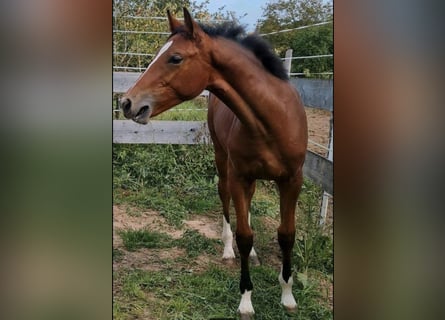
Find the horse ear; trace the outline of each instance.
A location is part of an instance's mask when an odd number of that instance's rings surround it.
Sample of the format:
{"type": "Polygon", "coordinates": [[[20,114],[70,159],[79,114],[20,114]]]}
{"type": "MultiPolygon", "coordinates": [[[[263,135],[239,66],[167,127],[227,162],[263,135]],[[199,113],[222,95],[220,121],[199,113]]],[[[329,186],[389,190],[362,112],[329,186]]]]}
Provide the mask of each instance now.
{"type": "Polygon", "coordinates": [[[167,10],[167,14],[170,28],[171,33],[172,33],[178,28],[182,25],[180,21],[175,18],[170,12],[170,10],[167,10]]]}
{"type": "Polygon", "coordinates": [[[197,38],[198,33],[201,29],[198,24],[194,21],[190,14],[188,10],[184,7],[183,9],[184,17],[184,21],[187,32],[192,38],[197,38]]]}

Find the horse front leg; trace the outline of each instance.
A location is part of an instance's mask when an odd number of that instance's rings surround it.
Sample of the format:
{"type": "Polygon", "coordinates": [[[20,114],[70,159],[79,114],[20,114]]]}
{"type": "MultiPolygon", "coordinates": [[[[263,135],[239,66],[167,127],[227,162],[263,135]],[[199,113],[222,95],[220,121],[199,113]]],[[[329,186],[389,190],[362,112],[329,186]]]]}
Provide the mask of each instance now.
{"type": "Polygon", "coordinates": [[[233,234],[231,229],[230,220],[230,192],[228,182],[228,168],[227,164],[228,162],[227,155],[222,149],[216,138],[212,134],[212,140],[214,141],[215,153],[215,160],[218,173],[219,177],[218,186],[218,191],[220,199],[222,204],[223,214],[223,229],[221,237],[224,244],[224,249],[222,259],[225,261],[233,262],[235,258],[235,254],[233,248],[233,234]]]}
{"type": "Polygon", "coordinates": [[[251,181],[237,176],[232,175],[229,181],[230,190],[235,209],[237,221],[236,226],[236,241],[240,256],[241,262],[241,271],[240,284],[241,300],[238,309],[242,319],[251,319],[254,313],[251,297],[253,286],[250,278],[249,267],[249,256],[252,250],[253,244],[253,232],[249,223],[249,212],[250,204],[255,188],[255,181],[251,181]]]}
{"type": "Polygon", "coordinates": [[[229,210],[230,202],[230,192],[228,188],[228,181],[226,175],[220,174],[218,186],[219,195],[222,203],[223,211],[223,223],[222,240],[224,244],[223,260],[231,261],[235,258],[235,254],[233,248],[233,235],[230,224],[230,214],[229,210]]]}
{"type": "Polygon", "coordinates": [[[296,178],[278,182],[278,185],[280,193],[280,208],[281,222],[277,231],[278,235],[278,240],[282,253],[282,266],[279,278],[279,282],[282,289],[281,302],[286,309],[291,312],[295,312],[297,308],[297,304],[292,292],[293,279],[292,274],[292,265],[291,261],[292,251],[295,241],[295,212],[296,204],[301,188],[303,181],[302,172],[296,178]]]}

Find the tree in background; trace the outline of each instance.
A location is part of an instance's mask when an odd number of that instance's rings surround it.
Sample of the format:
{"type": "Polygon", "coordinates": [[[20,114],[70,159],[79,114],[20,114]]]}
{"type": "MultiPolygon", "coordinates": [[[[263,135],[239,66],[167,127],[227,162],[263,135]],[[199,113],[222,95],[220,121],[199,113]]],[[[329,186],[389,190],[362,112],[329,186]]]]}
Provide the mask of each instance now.
{"type": "Polygon", "coordinates": [[[128,53],[150,54],[151,56],[122,54],[113,54],[113,66],[138,67],[146,68],[156,52],[165,42],[170,32],[166,16],[167,9],[176,14],[178,18],[182,17],[182,8],[187,7],[193,14],[194,18],[201,21],[218,20],[231,20],[236,19],[233,12],[224,11],[224,7],[220,8],[217,13],[209,13],[208,7],[209,0],[198,3],[196,1],[184,0],[114,0],[113,7],[113,30],[128,30],[134,32],[151,32],[149,33],[129,33],[113,32],[113,52],[128,53]],[[156,32],[163,32],[168,34],[156,34],[156,32]]]}
{"type": "MultiPolygon", "coordinates": [[[[321,0],[278,0],[267,3],[263,13],[262,19],[258,20],[257,29],[258,33],[268,33],[281,30],[295,28],[332,20],[333,18],[332,3],[321,0]]],[[[328,54],[333,54],[333,28],[332,24],[327,24],[309,28],[282,33],[267,35],[265,37],[273,46],[279,55],[283,57],[287,49],[293,49],[293,56],[308,56],[328,54]]],[[[314,73],[332,72],[333,68],[333,58],[329,57],[325,58],[298,59],[292,61],[292,72],[297,73],[304,72],[307,77],[321,77],[318,75],[310,75],[314,73]]]]}

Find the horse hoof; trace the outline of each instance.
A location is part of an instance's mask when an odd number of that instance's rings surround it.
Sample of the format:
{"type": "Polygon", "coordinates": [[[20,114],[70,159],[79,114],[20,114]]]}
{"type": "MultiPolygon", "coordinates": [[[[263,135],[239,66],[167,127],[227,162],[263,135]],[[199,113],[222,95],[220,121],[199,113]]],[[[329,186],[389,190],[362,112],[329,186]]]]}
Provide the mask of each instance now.
{"type": "Polygon", "coordinates": [[[233,249],[226,249],[225,247],[224,252],[222,258],[224,260],[235,260],[236,257],[234,252],[233,249]]]}
{"type": "Polygon", "coordinates": [[[283,305],[286,311],[286,312],[291,313],[296,313],[298,309],[297,305],[291,306],[287,306],[283,305]]]}
{"type": "Polygon", "coordinates": [[[222,258],[224,260],[235,260],[235,258],[236,258],[234,254],[232,255],[223,255],[222,258]]]}

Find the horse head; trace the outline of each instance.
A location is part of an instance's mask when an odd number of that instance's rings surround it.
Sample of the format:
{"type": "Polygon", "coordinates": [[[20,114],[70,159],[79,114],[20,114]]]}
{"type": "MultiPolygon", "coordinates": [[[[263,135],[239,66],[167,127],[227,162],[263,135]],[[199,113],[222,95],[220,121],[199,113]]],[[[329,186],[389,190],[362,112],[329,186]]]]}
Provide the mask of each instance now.
{"type": "Polygon", "coordinates": [[[171,34],[166,42],[159,51],[146,70],[120,100],[120,105],[126,118],[131,119],[142,124],[146,124],[150,118],[159,114],[171,108],[184,101],[192,99],[199,95],[207,86],[210,75],[210,50],[206,50],[206,45],[209,41],[208,36],[192,18],[189,12],[184,7],[184,24],[178,20],[168,11],[167,13],[171,34]]]}

